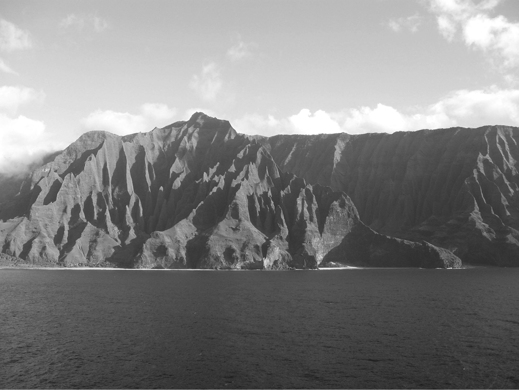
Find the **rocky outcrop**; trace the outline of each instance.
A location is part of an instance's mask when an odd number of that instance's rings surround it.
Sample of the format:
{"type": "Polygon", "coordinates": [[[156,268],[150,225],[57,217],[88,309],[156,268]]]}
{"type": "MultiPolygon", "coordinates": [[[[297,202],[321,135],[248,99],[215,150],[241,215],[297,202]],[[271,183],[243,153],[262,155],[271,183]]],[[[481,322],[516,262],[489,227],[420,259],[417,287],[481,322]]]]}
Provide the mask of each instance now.
{"type": "Polygon", "coordinates": [[[329,186],[336,191],[343,191],[350,196],[358,209],[361,219],[372,228],[381,233],[415,241],[425,240],[437,246],[451,250],[466,263],[508,266],[519,266],[519,146],[519,128],[504,126],[487,126],[475,129],[458,128],[382,134],[347,135],[343,134],[308,136],[278,136],[259,140],[267,147],[280,169],[293,173],[309,182],[329,186]]]}
{"type": "Polygon", "coordinates": [[[335,266],[339,265],[385,267],[409,267],[436,268],[459,268],[462,264],[460,259],[451,252],[445,249],[437,247],[425,241],[415,242],[389,237],[375,232],[364,224],[357,224],[348,235],[346,235],[341,244],[330,250],[324,258],[321,266],[335,266]]]}
{"type": "Polygon", "coordinates": [[[343,192],[305,180],[280,169],[262,140],[236,133],[229,123],[197,113],[188,122],[180,122],[146,133],[121,137],[105,132],[89,132],[45,164],[38,167],[22,184],[18,196],[0,205],[0,241],[3,253],[37,264],[82,265],[113,265],[122,267],[153,268],[277,269],[298,268],[315,268],[332,264],[349,265],[451,267],[460,266],[460,261],[449,252],[425,243],[418,244],[381,235],[362,224],[352,200],[343,192]]]}
{"type": "Polygon", "coordinates": [[[4,253],[0,253],[0,267],[19,267],[24,266],[26,265],[24,261],[22,259],[11,256],[4,253]]]}

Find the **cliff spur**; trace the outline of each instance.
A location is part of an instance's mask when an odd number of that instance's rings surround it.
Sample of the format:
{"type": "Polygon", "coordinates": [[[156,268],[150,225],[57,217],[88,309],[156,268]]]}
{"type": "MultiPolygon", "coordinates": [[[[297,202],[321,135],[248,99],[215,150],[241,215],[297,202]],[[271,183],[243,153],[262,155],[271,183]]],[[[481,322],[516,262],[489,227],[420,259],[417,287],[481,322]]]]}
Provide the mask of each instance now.
{"type": "Polygon", "coordinates": [[[459,128],[389,134],[295,136],[251,137],[237,133],[228,122],[197,113],[188,120],[150,131],[121,137],[102,131],[86,133],[62,152],[51,156],[21,183],[7,181],[0,194],[0,243],[3,257],[40,265],[78,265],[138,268],[203,268],[260,269],[312,268],[331,266],[434,267],[459,267],[462,263],[505,265],[519,265],[518,135],[519,129],[508,127],[459,128]]]}

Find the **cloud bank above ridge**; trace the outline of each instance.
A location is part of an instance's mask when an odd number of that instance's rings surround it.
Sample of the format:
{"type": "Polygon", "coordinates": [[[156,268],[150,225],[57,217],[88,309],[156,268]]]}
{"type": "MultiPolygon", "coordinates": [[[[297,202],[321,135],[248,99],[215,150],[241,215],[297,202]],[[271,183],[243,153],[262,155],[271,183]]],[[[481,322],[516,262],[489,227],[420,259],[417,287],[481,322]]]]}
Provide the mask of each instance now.
{"type": "Polygon", "coordinates": [[[277,118],[273,115],[264,116],[256,114],[247,115],[236,119],[233,123],[239,132],[269,136],[280,134],[313,134],[346,132],[352,134],[358,134],[376,132],[416,131],[422,129],[432,129],[458,126],[463,127],[477,127],[493,124],[519,126],[519,89],[500,90],[496,86],[485,90],[459,90],[450,93],[435,103],[422,107],[413,107],[400,111],[390,106],[380,103],[373,107],[364,106],[355,108],[348,108],[335,112],[327,112],[323,110],[317,110],[313,113],[308,109],[302,109],[296,114],[283,118],[277,118]]]}
{"type": "MultiPolygon", "coordinates": [[[[229,120],[239,132],[269,136],[279,134],[353,133],[409,131],[457,126],[477,127],[489,124],[519,125],[519,40],[519,24],[508,0],[424,0],[416,4],[392,7],[390,12],[381,11],[377,20],[365,20],[356,27],[368,26],[362,33],[366,39],[383,31],[387,62],[380,63],[379,38],[370,41],[375,57],[363,56],[368,50],[356,50],[357,41],[342,30],[343,23],[333,25],[327,6],[317,7],[307,14],[316,24],[297,30],[302,34],[283,36],[290,19],[280,20],[280,29],[270,28],[271,36],[248,25],[225,30],[225,23],[211,26],[211,45],[195,40],[204,31],[190,32],[177,39],[175,34],[158,34],[128,41],[128,54],[121,39],[133,33],[133,21],[108,8],[54,10],[52,28],[43,28],[28,17],[24,19],[15,12],[1,14],[0,22],[0,73],[8,82],[0,84],[0,172],[18,171],[46,151],[63,148],[85,131],[104,130],[121,135],[152,130],[178,120],[187,120],[194,111],[229,120]],[[418,60],[430,57],[416,49],[424,46],[434,54],[435,49],[443,50],[441,60],[449,67],[430,60],[425,66],[418,60]],[[348,57],[337,54],[335,38],[340,36],[348,57]],[[392,59],[414,55],[417,61],[407,64],[392,59]],[[401,87],[402,97],[391,98],[391,94],[395,84],[401,87]],[[76,74],[87,74],[90,69],[99,73],[85,77],[89,86],[76,74]],[[134,61],[135,46],[146,56],[134,61]],[[384,84],[385,74],[394,75],[395,82],[384,84]],[[452,65],[451,56],[467,61],[452,65]],[[178,53],[187,53],[188,58],[177,61],[178,53]],[[179,50],[163,51],[163,44],[179,50]],[[406,73],[407,66],[413,67],[411,76],[406,73]],[[145,75],[138,78],[128,82],[132,75],[145,75]],[[53,51],[53,59],[42,56],[53,51]],[[175,57],[168,57],[162,53],[175,53],[175,57]],[[37,72],[44,64],[51,67],[37,72]],[[323,56],[306,56],[318,52],[323,56]],[[433,81],[419,84],[430,77],[433,81]]],[[[294,17],[294,31],[306,24],[294,17]]],[[[342,10],[368,7],[348,4],[342,10]]]]}

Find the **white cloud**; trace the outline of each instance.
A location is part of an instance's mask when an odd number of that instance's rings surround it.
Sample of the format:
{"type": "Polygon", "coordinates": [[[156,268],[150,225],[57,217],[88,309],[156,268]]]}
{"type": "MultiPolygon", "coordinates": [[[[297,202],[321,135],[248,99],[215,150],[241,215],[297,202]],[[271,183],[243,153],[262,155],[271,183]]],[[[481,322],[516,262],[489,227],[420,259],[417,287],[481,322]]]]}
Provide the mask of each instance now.
{"type": "Polygon", "coordinates": [[[19,74],[16,72],[11,68],[0,58],[0,71],[3,72],[10,74],[17,75],[19,74]]]}
{"type": "Polygon", "coordinates": [[[96,110],[81,121],[82,127],[88,130],[102,130],[111,132],[120,135],[130,134],[144,131],[146,128],[145,118],[141,115],[136,115],[128,113],[117,112],[110,110],[96,110]]]}
{"type": "Polygon", "coordinates": [[[484,0],[476,3],[472,0],[430,0],[430,10],[436,15],[439,31],[449,41],[454,40],[458,31],[461,32],[461,37],[464,43],[468,46],[485,53],[494,64],[504,68],[513,68],[519,66],[519,22],[512,22],[502,15],[493,17],[489,15],[500,2],[500,0],[484,0]]]}
{"type": "Polygon", "coordinates": [[[392,107],[381,104],[378,104],[375,108],[363,107],[356,109],[351,109],[335,115],[341,121],[343,129],[350,133],[386,132],[390,133],[401,130],[406,130],[407,128],[406,118],[402,114],[392,107]]]}
{"type": "MultiPolygon", "coordinates": [[[[341,128],[335,120],[331,118],[331,115],[322,110],[318,110],[313,114],[307,109],[302,109],[298,114],[290,116],[288,120],[295,132],[305,134],[328,133],[336,133],[341,132],[341,128]]],[[[269,123],[274,123],[274,118],[270,118],[269,123]]]]}
{"type": "Polygon", "coordinates": [[[8,52],[16,50],[21,50],[30,48],[32,45],[29,32],[25,31],[21,29],[13,23],[3,19],[0,19],[0,49],[3,51],[8,52]]]}
{"type": "Polygon", "coordinates": [[[140,106],[140,114],[131,114],[127,112],[123,113],[110,110],[98,110],[93,112],[81,121],[82,128],[86,130],[102,130],[111,132],[119,135],[123,135],[141,132],[145,132],[149,131],[155,127],[165,126],[171,122],[176,114],[176,110],[169,108],[166,104],[147,103],[140,106]]]}
{"type": "Polygon", "coordinates": [[[271,115],[265,116],[258,114],[247,114],[231,122],[232,126],[240,133],[254,135],[273,136],[279,134],[291,134],[295,133],[295,129],[292,126],[287,118],[279,120],[271,115]]]}
{"type": "Polygon", "coordinates": [[[42,91],[38,92],[31,88],[24,87],[20,86],[2,86],[0,89],[0,108],[8,111],[14,113],[18,110],[19,106],[35,101],[43,101],[45,95],[42,91]]]}
{"type": "Polygon", "coordinates": [[[484,49],[488,48],[492,42],[493,38],[493,31],[501,28],[503,23],[502,18],[490,19],[483,15],[479,14],[472,18],[470,18],[464,26],[463,32],[465,41],[470,45],[474,45],[479,46],[484,49]]]}
{"type": "Polygon", "coordinates": [[[391,19],[388,23],[389,28],[395,32],[399,32],[403,30],[408,30],[411,32],[417,32],[422,22],[422,18],[419,14],[415,14],[408,17],[404,17],[395,19],[391,19]]]}
{"type": "Polygon", "coordinates": [[[500,124],[504,125],[519,126],[519,89],[513,89],[501,90],[494,87],[486,90],[461,90],[453,92],[437,103],[429,107],[430,112],[437,115],[443,115],[456,125],[466,127],[476,127],[484,125],[500,124]]]}
{"type": "Polygon", "coordinates": [[[232,62],[236,62],[248,58],[252,56],[252,51],[255,45],[254,43],[246,43],[242,40],[240,36],[238,35],[236,43],[232,47],[227,50],[227,56],[232,62]]]}
{"type": "Polygon", "coordinates": [[[453,41],[454,38],[457,31],[457,26],[455,22],[449,18],[443,15],[439,15],[437,19],[438,28],[442,36],[450,42],[453,41]]]}
{"type": "Polygon", "coordinates": [[[345,110],[335,115],[343,130],[352,133],[379,132],[412,131],[427,128],[431,129],[456,126],[467,127],[477,127],[485,125],[504,125],[519,126],[519,90],[515,89],[502,90],[494,87],[484,90],[462,90],[454,91],[444,97],[437,102],[425,107],[414,107],[401,112],[390,106],[379,104],[374,108],[364,107],[357,109],[345,110]]]}
{"type": "Polygon", "coordinates": [[[101,32],[107,29],[109,26],[107,21],[101,18],[95,16],[94,15],[93,20],[94,31],[99,32],[101,32]]]}
{"type": "Polygon", "coordinates": [[[350,108],[335,112],[328,113],[322,110],[317,110],[313,115],[309,109],[303,109],[297,114],[284,118],[279,119],[272,116],[264,116],[256,114],[250,114],[233,121],[237,131],[248,134],[260,134],[266,136],[270,136],[278,134],[312,134],[345,132],[353,134],[381,132],[411,131],[459,126],[464,127],[479,127],[485,125],[502,125],[519,126],[519,89],[509,89],[503,90],[493,87],[485,90],[460,90],[452,92],[435,103],[424,107],[414,107],[401,111],[383,104],[378,104],[374,107],[368,107],[350,108]]]}
{"type": "Polygon", "coordinates": [[[87,15],[82,15],[70,14],[60,21],[60,27],[65,28],[74,28],[80,31],[87,29],[99,33],[107,29],[109,26],[107,21],[97,16],[91,14],[87,15]]]}
{"type": "MultiPolygon", "coordinates": [[[[146,103],[141,106],[141,110],[142,116],[148,120],[156,122],[159,124],[170,121],[176,114],[176,109],[170,108],[165,104],[157,103],[146,103]]],[[[157,125],[155,123],[154,127],[157,125]]]]}
{"type": "Polygon", "coordinates": [[[208,64],[203,66],[202,71],[199,75],[193,75],[192,79],[190,83],[190,87],[204,100],[209,101],[214,101],[216,97],[220,92],[223,85],[223,81],[221,77],[221,73],[219,67],[214,61],[208,64]]]}
{"type": "Polygon", "coordinates": [[[48,153],[65,146],[49,138],[45,131],[45,125],[43,122],[31,119],[24,116],[19,116],[15,118],[10,117],[4,114],[0,113],[0,173],[8,175],[14,175],[26,172],[29,165],[38,160],[48,153]]]}
{"type": "Polygon", "coordinates": [[[332,118],[333,114],[329,114],[322,110],[318,110],[314,113],[305,108],[298,113],[285,118],[278,119],[271,115],[264,116],[257,114],[248,114],[238,119],[233,121],[233,126],[238,132],[253,135],[259,134],[265,136],[271,136],[279,134],[307,134],[338,133],[343,131],[336,120],[332,118]]]}
{"type": "Polygon", "coordinates": [[[64,147],[62,137],[56,137],[50,134],[45,131],[45,125],[42,121],[31,119],[22,115],[14,116],[20,106],[35,102],[42,102],[46,95],[42,91],[38,92],[31,88],[19,86],[2,86],[0,89],[0,110],[5,111],[0,113],[0,173],[10,175],[26,173],[28,166],[40,159],[46,154],[64,147]]]}
{"type": "Polygon", "coordinates": [[[500,55],[506,67],[514,67],[519,65],[519,23],[509,23],[505,17],[501,16],[490,18],[485,15],[479,14],[469,19],[468,19],[463,28],[463,34],[466,44],[470,46],[481,50],[488,53],[500,55]]]}

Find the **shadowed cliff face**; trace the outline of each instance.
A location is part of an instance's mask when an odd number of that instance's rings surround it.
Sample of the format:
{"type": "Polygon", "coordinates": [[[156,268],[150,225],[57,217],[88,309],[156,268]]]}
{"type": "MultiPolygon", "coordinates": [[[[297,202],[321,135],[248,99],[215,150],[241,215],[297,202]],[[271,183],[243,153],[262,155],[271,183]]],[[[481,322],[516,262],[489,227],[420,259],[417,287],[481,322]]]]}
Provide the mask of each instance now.
{"type": "Polygon", "coordinates": [[[519,129],[505,126],[489,126],[476,129],[458,128],[387,134],[296,136],[278,136],[262,140],[281,169],[295,174],[310,182],[329,186],[336,191],[343,191],[351,197],[359,211],[360,218],[369,226],[382,233],[412,240],[425,240],[452,251],[468,263],[518,266],[519,262],[519,164],[519,129]]]}
{"type": "Polygon", "coordinates": [[[266,148],[255,139],[236,133],[229,123],[197,113],[187,122],[180,122],[146,133],[121,137],[105,132],[86,133],[51,161],[37,168],[22,184],[20,193],[13,199],[0,205],[0,241],[3,253],[37,264],[80,264],[151,268],[237,268],[260,269],[309,268],[339,264],[390,266],[455,267],[461,264],[456,256],[424,242],[419,244],[383,236],[366,227],[359,219],[357,210],[346,194],[281,171],[266,148]]]}

